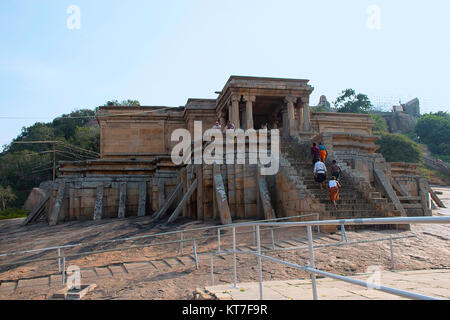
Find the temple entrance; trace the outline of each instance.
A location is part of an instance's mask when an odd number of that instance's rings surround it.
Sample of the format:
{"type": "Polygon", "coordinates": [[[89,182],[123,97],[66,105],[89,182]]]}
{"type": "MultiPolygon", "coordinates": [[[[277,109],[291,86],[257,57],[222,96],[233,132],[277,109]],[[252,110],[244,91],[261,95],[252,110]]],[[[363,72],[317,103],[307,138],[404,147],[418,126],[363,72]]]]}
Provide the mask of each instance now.
{"type": "Polygon", "coordinates": [[[278,129],[282,130],[283,126],[282,119],[282,110],[284,105],[283,98],[277,97],[257,96],[253,110],[254,127],[256,130],[264,128],[266,125],[268,130],[273,129],[278,129]]]}

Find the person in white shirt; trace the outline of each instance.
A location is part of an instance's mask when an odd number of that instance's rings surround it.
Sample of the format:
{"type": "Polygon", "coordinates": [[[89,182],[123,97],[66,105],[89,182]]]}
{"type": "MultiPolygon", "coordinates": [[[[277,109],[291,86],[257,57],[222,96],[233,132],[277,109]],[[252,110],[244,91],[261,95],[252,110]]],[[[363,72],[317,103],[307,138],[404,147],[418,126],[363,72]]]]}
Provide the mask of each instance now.
{"type": "Polygon", "coordinates": [[[336,209],[337,207],[337,201],[339,198],[339,188],[341,188],[341,186],[334,176],[333,175],[329,181],[329,196],[330,200],[334,205],[336,209]]]}
{"type": "Polygon", "coordinates": [[[320,185],[321,190],[323,190],[323,183],[326,179],[326,175],[327,171],[326,165],[321,161],[319,159],[314,165],[314,169],[313,174],[314,172],[314,177],[315,181],[319,183],[320,185]]]}

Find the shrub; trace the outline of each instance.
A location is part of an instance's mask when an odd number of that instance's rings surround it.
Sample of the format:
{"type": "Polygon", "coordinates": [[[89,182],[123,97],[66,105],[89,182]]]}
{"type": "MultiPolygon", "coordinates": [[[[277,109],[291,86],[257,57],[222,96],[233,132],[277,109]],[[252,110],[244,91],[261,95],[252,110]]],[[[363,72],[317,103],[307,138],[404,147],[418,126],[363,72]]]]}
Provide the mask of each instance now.
{"type": "Polygon", "coordinates": [[[417,163],[421,162],[422,152],[420,146],[405,135],[397,134],[393,134],[382,132],[381,135],[381,139],[375,143],[381,147],[376,151],[382,154],[388,162],[400,162],[417,163]]]}

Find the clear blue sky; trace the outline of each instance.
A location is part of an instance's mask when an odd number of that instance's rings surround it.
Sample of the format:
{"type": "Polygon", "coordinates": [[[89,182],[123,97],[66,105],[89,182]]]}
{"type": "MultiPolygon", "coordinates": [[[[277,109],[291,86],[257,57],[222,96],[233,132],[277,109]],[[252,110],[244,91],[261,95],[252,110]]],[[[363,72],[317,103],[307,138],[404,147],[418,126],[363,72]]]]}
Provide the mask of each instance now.
{"type": "Polygon", "coordinates": [[[401,99],[403,103],[417,96],[421,102],[422,113],[450,109],[449,75],[450,71],[450,30],[450,1],[392,1],[362,0],[346,1],[220,0],[191,1],[35,0],[0,0],[0,145],[6,144],[20,133],[21,128],[37,121],[48,121],[61,114],[80,108],[93,108],[113,99],[137,99],[144,105],[160,105],[175,106],[184,105],[188,98],[216,98],[214,91],[221,89],[230,75],[272,76],[308,79],[315,90],[311,98],[311,105],[317,104],[320,95],[325,94],[332,102],[341,90],[350,87],[369,96],[375,105],[389,106],[401,99]],[[71,4],[81,9],[81,28],[73,30],[67,28],[66,22],[70,15],[66,11],[71,4]],[[371,16],[366,12],[369,5],[377,5],[381,10],[379,31],[368,28],[367,21],[371,16]],[[27,119],[2,119],[1,117],[23,117],[27,119]]]}

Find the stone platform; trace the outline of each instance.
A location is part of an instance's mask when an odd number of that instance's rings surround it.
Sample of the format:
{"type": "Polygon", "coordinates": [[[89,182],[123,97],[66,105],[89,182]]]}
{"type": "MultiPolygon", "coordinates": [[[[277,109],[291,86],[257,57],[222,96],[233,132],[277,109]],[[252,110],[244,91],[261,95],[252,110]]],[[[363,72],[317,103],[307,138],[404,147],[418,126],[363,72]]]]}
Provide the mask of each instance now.
{"type": "MultiPolygon", "coordinates": [[[[381,271],[381,285],[429,296],[439,299],[450,299],[450,269],[437,269],[433,270],[397,271],[381,271]]],[[[319,300],[406,300],[408,299],[373,289],[368,289],[364,287],[355,285],[349,283],[328,278],[320,278],[316,280],[319,300]]],[[[313,300],[311,280],[298,279],[300,280],[268,281],[263,283],[263,298],[266,300],[313,300]]],[[[238,283],[236,289],[230,284],[205,287],[203,291],[215,296],[220,300],[259,300],[259,282],[248,282],[246,283],[238,283]]],[[[371,274],[355,274],[352,278],[364,281],[368,281],[371,274]]]]}

